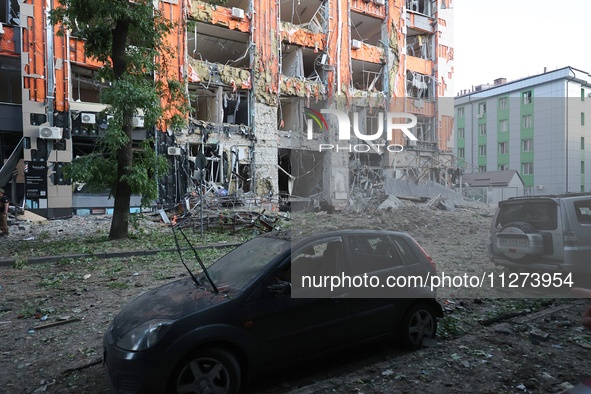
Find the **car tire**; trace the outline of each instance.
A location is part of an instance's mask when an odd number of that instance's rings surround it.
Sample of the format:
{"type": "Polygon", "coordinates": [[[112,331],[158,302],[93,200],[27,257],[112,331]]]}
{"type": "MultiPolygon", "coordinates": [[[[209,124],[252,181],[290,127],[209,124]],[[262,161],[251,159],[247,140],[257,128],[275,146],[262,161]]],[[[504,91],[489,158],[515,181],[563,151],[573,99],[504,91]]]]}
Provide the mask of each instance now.
{"type": "MultiPolygon", "coordinates": [[[[503,226],[499,232],[502,233],[512,228],[516,229],[518,232],[522,232],[524,234],[536,234],[540,232],[534,227],[530,224],[526,222],[510,222],[503,226]]],[[[532,259],[532,255],[518,253],[514,254],[509,252],[502,252],[503,256],[509,260],[516,263],[527,263],[532,259]]]]}
{"type": "Polygon", "coordinates": [[[172,376],[170,383],[169,393],[187,393],[204,394],[215,393],[236,394],[239,392],[241,380],[241,372],[240,365],[237,360],[229,351],[219,348],[204,348],[196,351],[181,361],[172,376]]]}
{"type": "Polygon", "coordinates": [[[422,302],[412,304],[406,312],[400,326],[398,334],[400,345],[406,349],[415,350],[423,346],[425,339],[435,339],[437,330],[437,319],[433,308],[429,304],[422,302]]]}

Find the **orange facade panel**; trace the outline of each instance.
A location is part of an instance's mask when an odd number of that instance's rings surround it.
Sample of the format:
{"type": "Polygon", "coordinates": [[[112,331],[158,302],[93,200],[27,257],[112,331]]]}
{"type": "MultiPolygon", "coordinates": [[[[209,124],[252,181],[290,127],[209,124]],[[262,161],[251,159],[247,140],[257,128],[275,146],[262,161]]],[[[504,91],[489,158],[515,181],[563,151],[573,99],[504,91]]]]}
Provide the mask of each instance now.
{"type": "Polygon", "coordinates": [[[324,50],[326,43],[326,34],[322,33],[315,33],[310,30],[286,22],[282,22],[281,27],[281,35],[282,41],[292,44],[300,45],[305,47],[312,48],[316,51],[320,50],[324,50]]]}
{"type": "Polygon", "coordinates": [[[45,18],[43,7],[33,7],[33,16],[21,16],[26,18],[25,24],[26,28],[22,29],[23,50],[28,58],[28,62],[23,69],[23,80],[24,88],[29,90],[29,99],[32,101],[42,102],[46,100],[45,75],[45,44],[44,23],[35,23],[35,21],[43,21],[45,18]]]}
{"type": "Polygon", "coordinates": [[[432,117],[435,115],[435,103],[430,101],[419,100],[412,98],[405,98],[405,112],[408,112],[417,115],[432,117]]]}
{"type": "Polygon", "coordinates": [[[452,148],[447,145],[452,141],[452,134],[454,126],[454,120],[453,116],[441,116],[441,121],[439,122],[438,139],[438,146],[441,152],[451,152],[452,148]]]}
{"type": "Polygon", "coordinates": [[[386,19],[386,7],[378,2],[373,1],[369,0],[350,0],[349,2],[351,10],[352,11],[368,15],[374,17],[382,19],[386,19]]]}
{"type": "Polygon", "coordinates": [[[417,72],[426,75],[432,75],[433,69],[433,63],[432,61],[412,56],[407,56],[406,61],[407,70],[417,72]]]}
{"type": "Polygon", "coordinates": [[[69,60],[72,62],[87,66],[90,68],[98,68],[102,66],[100,62],[86,56],[84,49],[84,42],[76,38],[69,38],[69,60]]]}
{"type": "Polygon", "coordinates": [[[245,11],[244,10],[232,9],[221,6],[216,6],[200,1],[193,0],[191,5],[190,18],[198,21],[228,28],[234,30],[238,30],[244,32],[250,32],[250,20],[245,11]],[[239,15],[241,10],[243,16],[239,15]]]}
{"type": "Polygon", "coordinates": [[[0,55],[15,55],[17,52],[17,45],[19,44],[14,41],[14,31],[13,27],[9,26],[3,26],[4,34],[0,35],[0,55]]]}
{"type": "Polygon", "coordinates": [[[351,58],[357,60],[369,62],[374,63],[385,63],[385,58],[384,51],[380,48],[369,44],[361,43],[361,47],[358,49],[353,49],[351,52],[351,58]]]}
{"type": "MultiPolygon", "coordinates": [[[[164,43],[167,48],[171,49],[171,53],[165,50],[160,52],[156,60],[163,69],[157,74],[157,78],[163,81],[167,87],[166,80],[181,81],[186,70],[185,60],[185,55],[184,24],[175,22],[182,20],[186,12],[182,7],[185,2],[181,1],[176,4],[172,3],[159,2],[159,8],[163,16],[173,22],[174,26],[170,33],[164,37],[164,43]]],[[[180,110],[181,104],[186,104],[186,98],[177,96],[166,90],[161,97],[161,102],[164,109],[164,121],[159,125],[159,129],[166,133],[169,128],[171,120],[176,116],[184,117],[180,110]]]]}

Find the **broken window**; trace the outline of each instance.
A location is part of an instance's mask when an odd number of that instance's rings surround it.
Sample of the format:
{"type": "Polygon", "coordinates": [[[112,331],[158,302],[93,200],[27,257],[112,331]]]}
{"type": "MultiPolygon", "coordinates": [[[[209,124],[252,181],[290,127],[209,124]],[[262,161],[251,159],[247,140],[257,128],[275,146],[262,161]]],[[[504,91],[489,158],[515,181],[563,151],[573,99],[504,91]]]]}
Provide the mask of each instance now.
{"type": "Polygon", "coordinates": [[[351,39],[361,41],[367,44],[377,46],[379,43],[381,38],[382,20],[378,18],[374,18],[367,15],[352,11],[350,12],[351,34],[351,39]]]}
{"type": "Polygon", "coordinates": [[[297,98],[282,98],[278,107],[278,129],[282,130],[297,131],[303,130],[305,128],[303,122],[302,114],[304,111],[302,100],[297,98]]]}
{"type": "Polygon", "coordinates": [[[313,49],[286,44],[283,44],[282,57],[282,74],[289,77],[305,78],[312,81],[319,82],[321,81],[322,69],[322,64],[324,53],[319,52],[315,53],[313,49]]]}
{"type": "Polygon", "coordinates": [[[378,92],[383,90],[383,78],[384,66],[381,64],[366,62],[352,59],[352,82],[355,89],[373,92],[378,92]]]}
{"type": "Polygon", "coordinates": [[[407,82],[406,86],[407,90],[407,97],[418,99],[427,100],[431,101],[434,100],[434,88],[433,77],[408,70],[407,71],[407,82]]]}
{"type": "Polygon", "coordinates": [[[193,180],[199,180],[198,173],[200,169],[204,169],[205,178],[202,179],[209,191],[218,191],[220,184],[227,188],[229,180],[228,176],[229,156],[228,151],[222,144],[212,143],[197,143],[195,144],[189,144],[189,159],[191,172],[193,180]]]}
{"type": "Polygon", "coordinates": [[[206,61],[213,63],[219,63],[232,66],[245,68],[249,66],[250,58],[248,51],[250,47],[248,34],[238,31],[201,23],[194,23],[192,31],[188,31],[188,54],[194,59],[206,61]]]}
{"type": "Polygon", "coordinates": [[[0,0],[0,22],[10,25],[17,26],[20,24],[19,16],[20,10],[20,6],[17,0],[0,0]]]}
{"type": "Polygon", "coordinates": [[[287,1],[281,1],[280,10],[280,17],[282,22],[286,22],[297,25],[310,30],[315,33],[322,32],[326,23],[324,16],[326,13],[325,6],[325,2],[320,2],[316,0],[289,0],[287,1]]]}
{"type": "Polygon", "coordinates": [[[432,51],[432,37],[426,34],[418,34],[414,35],[407,35],[406,42],[407,55],[428,60],[432,59],[433,56],[432,51]]]}
{"type": "Polygon", "coordinates": [[[532,102],[532,92],[531,90],[529,91],[522,92],[523,105],[531,104],[532,102]]]}
{"type": "Polygon", "coordinates": [[[485,113],[486,115],[486,102],[483,102],[478,104],[478,113],[479,117],[482,117],[485,113]]]}
{"type": "Polygon", "coordinates": [[[108,87],[107,84],[99,82],[96,78],[96,71],[91,69],[86,68],[75,65],[72,65],[72,99],[76,101],[100,103],[100,94],[103,88],[108,87]]]}
{"type": "Polygon", "coordinates": [[[420,13],[428,16],[432,16],[433,12],[432,7],[432,0],[406,0],[406,7],[408,11],[420,13]]]}
{"type": "Polygon", "coordinates": [[[422,149],[435,149],[437,141],[436,136],[434,122],[434,118],[430,117],[421,116],[417,116],[417,124],[414,132],[418,140],[418,141],[422,143],[422,149]]]}
{"type": "MultiPolygon", "coordinates": [[[[296,149],[280,149],[279,154],[279,166],[284,169],[293,177],[292,195],[304,197],[311,197],[320,196],[322,191],[324,167],[323,162],[323,157],[324,153],[310,150],[296,149]],[[290,162],[287,165],[286,161],[290,162]]],[[[281,193],[289,192],[288,188],[287,175],[282,171],[278,169],[279,181],[279,188],[281,193]]]]}
{"type": "Polygon", "coordinates": [[[248,91],[239,91],[234,92],[231,88],[225,88],[220,86],[207,89],[203,88],[194,88],[190,86],[190,100],[194,119],[214,123],[225,123],[250,126],[248,91]]]}

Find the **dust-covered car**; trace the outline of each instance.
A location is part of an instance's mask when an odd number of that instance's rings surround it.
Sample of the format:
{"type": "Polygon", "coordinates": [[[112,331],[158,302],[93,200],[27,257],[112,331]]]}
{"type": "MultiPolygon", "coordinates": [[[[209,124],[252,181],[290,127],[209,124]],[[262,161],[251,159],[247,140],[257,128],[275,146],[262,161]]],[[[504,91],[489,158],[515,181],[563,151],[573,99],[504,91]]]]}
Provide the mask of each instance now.
{"type": "Polygon", "coordinates": [[[391,297],[383,297],[387,278],[419,279],[436,273],[432,258],[406,233],[388,231],[348,230],[310,236],[296,241],[280,231],[260,236],[234,249],[198,275],[176,281],[142,294],[122,309],[109,326],[104,336],[104,358],[114,391],[121,393],[238,393],[251,377],[262,371],[297,363],[372,339],[387,336],[396,337],[403,345],[413,348],[420,347],[425,339],[435,337],[438,317],[442,317],[442,309],[429,288],[418,286],[392,290],[391,297]],[[380,281],[383,285],[374,294],[371,287],[380,281]]]}
{"type": "Polygon", "coordinates": [[[571,194],[547,196],[518,197],[499,202],[497,211],[493,218],[491,229],[491,241],[489,247],[490,257],[494,263],[511,268],[521,269],[525,268],[546,271],[554,271],[591,273],[591,193],[571,194]]]}

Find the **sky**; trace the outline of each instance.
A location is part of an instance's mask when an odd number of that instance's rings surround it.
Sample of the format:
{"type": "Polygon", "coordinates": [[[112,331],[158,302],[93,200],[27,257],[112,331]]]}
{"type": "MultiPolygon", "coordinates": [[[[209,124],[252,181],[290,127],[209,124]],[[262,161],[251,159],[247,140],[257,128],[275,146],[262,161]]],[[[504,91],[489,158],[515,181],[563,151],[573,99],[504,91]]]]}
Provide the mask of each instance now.
{"type": "Polygon", "coordinates": [[[569,66],[591,73],[591,36],[587,29],[591,28],[591,0],[453,0],[454,16],[454,89],[456,93],[464,89],[470,89],[474,86],[493,82],[496,78],[505,78],[509,81],[543,73],[545,66],[548,71],[569,66]]]}

